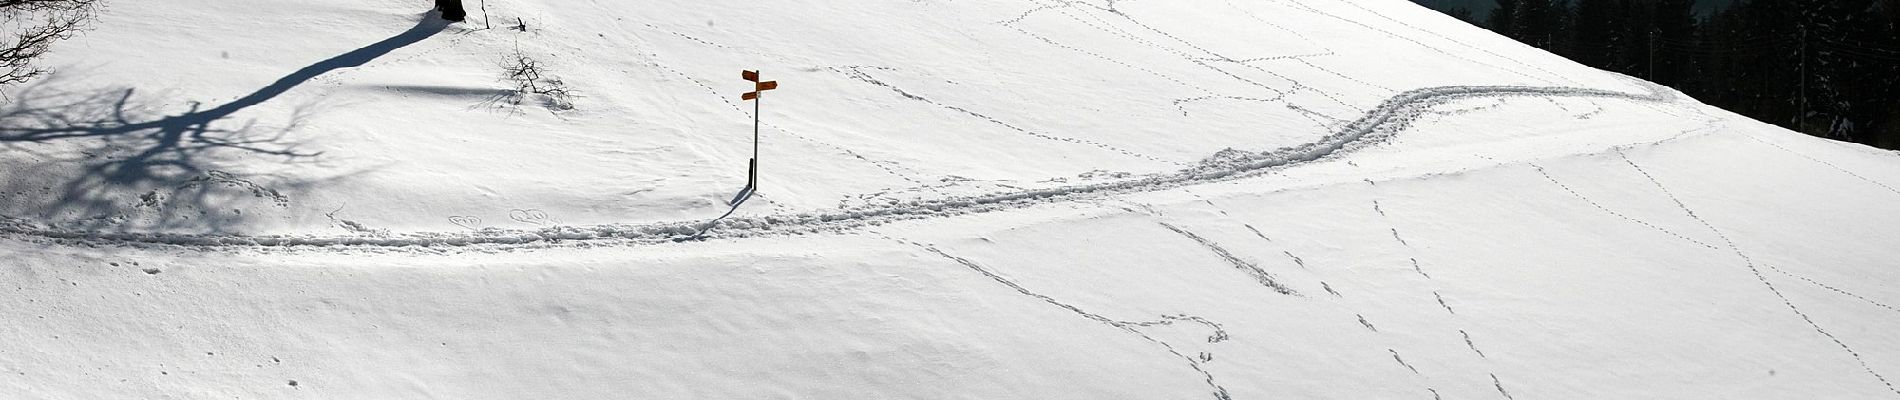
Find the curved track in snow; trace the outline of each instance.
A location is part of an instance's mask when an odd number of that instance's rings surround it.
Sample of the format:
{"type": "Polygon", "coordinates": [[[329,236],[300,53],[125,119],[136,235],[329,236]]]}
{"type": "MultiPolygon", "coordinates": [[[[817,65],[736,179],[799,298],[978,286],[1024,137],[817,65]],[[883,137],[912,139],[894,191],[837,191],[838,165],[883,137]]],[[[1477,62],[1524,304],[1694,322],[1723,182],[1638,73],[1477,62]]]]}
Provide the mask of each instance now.
{"type": "Polygon", "coordinates": [[[1336,132],[1309,143],[1261,152],[1223,151],[1194,166],[1177,171],[1117,181],[981,195],[910,201],[891,205],[864,206],[807,213],[741,217],[705,221],[565,226],[531,230],[488,229],[476,232],[424,232],[381,235],[249,235],[98,232],[47,227],[22,219],[0,216],[0,235],[78,244],[123,244],[226,248],[351,246],[356,247],[422,247],[487,245],[511,247],[611,241],[638,244],[840,231],[898,221],[1005,210],[1099,195],[1155,191],[1187,185],[1244,178],[1349,152],[1404,130],[1433,106],[1460,99],[1514,97],[1570,98],[1606,98],[1645,102],[1672,102],[1677,98],[1672,91],[1645,84],[1651,93],[1637,94],[1587,88],[1514,86],[1452,86],[1415,89],[1393,96],[1336,132]]]}

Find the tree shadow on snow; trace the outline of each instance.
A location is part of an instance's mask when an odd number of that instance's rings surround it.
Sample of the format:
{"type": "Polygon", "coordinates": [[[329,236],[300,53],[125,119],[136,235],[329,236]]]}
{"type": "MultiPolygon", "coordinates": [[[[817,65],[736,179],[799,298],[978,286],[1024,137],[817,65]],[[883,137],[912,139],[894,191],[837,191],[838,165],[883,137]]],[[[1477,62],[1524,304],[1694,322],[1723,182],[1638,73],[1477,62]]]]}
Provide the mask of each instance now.
{"type": "Polygon", "coordinates": [[[441,32],[448,25],[432,14],[423,15],[415,26],[395,36],[299,69],[256,91],[225,104],[205,109],[195,100],[187,111],[174,115],[151,115],[151,106],[136,99],[135,89],[123,88],[87,92],[58,89],[65,79],[57,74],[15,93],[11,103],[0,109],[0,169],[12,176],[0,176],[0,217],[8,213],[69,229],[223,233],[260,213],[245,214],[243,208],[288,214],[290,199],[282,193],[321,183],[287,176],[245,173],[218,169],[220,161],[262,157],[293,165],[315,162],[322,152],[299,151],[303,143],[287,137],[310,112],[309,107],[296,107],[286,124],[268,127],[254,120],[230,121],[232,115],[270,100],[319,76],[340,69],[357,67],[441,32]]]}

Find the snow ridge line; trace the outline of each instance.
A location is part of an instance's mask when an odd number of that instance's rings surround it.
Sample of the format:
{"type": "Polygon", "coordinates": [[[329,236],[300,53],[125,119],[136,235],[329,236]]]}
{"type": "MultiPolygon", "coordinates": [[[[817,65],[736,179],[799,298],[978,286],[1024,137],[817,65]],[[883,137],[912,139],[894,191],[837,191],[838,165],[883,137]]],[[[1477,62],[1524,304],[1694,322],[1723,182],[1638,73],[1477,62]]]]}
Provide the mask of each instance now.
{"type": "Polygon", "coordinates": [[[1677,100],[1673,92],[1648,85],[1652,93],[1636,94],[1609,90],[1565,87],[1509,86],[1446,86],[1415,89],[1393,96],[1335,132],[1313,142],[1262,152],[1222,151],[1196,165],[1177,171],[1118,181],[938,199],[916,200],[890,205],[872,205],[814,212],[730,218],[717,222],[695,221],[550,227],[530,230],[490,228],[474,232],[424,232],[381,235],[264,235],[106,232],[47,227],[24,219],[0,215],[0,235],[94,244],[164,245],[194,247],[287,247],[310,246],[416,247],[490,245],[511,247],[528,245],[549,246],[572,242],[609,240],[645,244],[675,242],[711,227],[704,239],[792,235],[846,230],[898,221],[998,211],[1097,195],[1157,191],[1188,185],[1240,179],[1269,173],[1276,169],[1307,163],[1374,145],[1402,131],[1432,107],[1450,101],[1473,98],[1536,97],[1605,98],[1644,102],[1669,103],[1677,100]]]}

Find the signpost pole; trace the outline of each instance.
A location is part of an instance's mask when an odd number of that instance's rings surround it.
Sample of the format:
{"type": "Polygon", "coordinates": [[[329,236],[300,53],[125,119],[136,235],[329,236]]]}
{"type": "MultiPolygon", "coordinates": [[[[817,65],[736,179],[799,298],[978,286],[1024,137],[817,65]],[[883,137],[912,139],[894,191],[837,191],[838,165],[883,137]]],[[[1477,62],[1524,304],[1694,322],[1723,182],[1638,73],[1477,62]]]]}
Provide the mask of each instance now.
{"type": "Polygon", "coordinates": [[[754,150],[749,169],[750,173],[749,183],[754,186],[754,190],[756,190],[757,178],[757,172],[759,153],[760,110],[762,109],[762,92],[754,99],[755,108],[754,117],[754,150]]]}
{"type": "Polygon", "coordinates": [[[754,130],[753,153],[749,163],[748,184],[746,188],[739,197],[735,198],[734,204],[741,202],[757,189],[758,164],[760,144],[760,124],[763,92],[777,88],[777,81],[762,81],[758,71],[745,70],[741,72],[743,79],[754,83],[754,90],[743,94],[742,101],[753,101],[755,106],[754,113],[754,130]]]}

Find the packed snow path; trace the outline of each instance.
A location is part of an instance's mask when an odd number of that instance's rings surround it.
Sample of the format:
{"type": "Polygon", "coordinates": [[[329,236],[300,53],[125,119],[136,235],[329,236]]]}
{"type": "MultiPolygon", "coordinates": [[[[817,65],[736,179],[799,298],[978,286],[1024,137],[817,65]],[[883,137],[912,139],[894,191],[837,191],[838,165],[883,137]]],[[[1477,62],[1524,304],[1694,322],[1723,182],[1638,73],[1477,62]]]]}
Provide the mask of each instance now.
{"type": "Polygon", "coordinates": [[[1208,158],[1199,165],[1166,174],[1103,183],[972,196],[910,201],[893,205],[862,206],[824,212],[716,219],[712,221],[641,224],[607,224],[583,226],[561,226],[532,230],[486,229],[475,232],[426,232],[368,236],[262,235],[236,235],[103,232],[49,228],[18,218],[0,216],[0,234],[95,243],[153,244],[208,247],[364,246],[399,247],[414,246],[527,245],[581,241],[616,240],[639,244],[677,241],[836,231],[895,221],[1004,210],[1097,195],[1161,190],[1186,185],[1241,178],[1342,154],[1401,132],[1435,106],[1462,99],[1520,97],[1565,98],[1601,98],[1654,103],[1673,103],[1677,97],[1668,90],[1645,84],[1651,93],[1637,94],[1586,88],[1510,86],[1453,86],[1416,89],[1391,97],[1341,129],[1314,142],[1262,152],[1224,152],[1208,158]]]}
{"type": "MultiPolygon", "coordinates": [[[[327,3],[312,12],[350,27],[280,32],[293,41],[253,38],[225,25],[193,26],[214,47],[230,47],[231,62],[144,72],[121,67],[33,86],[7,127],[26,134],[0,135],[0,145],[24,151],[0,161],[13,175],[0,181],[0,212],[47,230],[177,235],[336,236],[541,229],[558,225],[633,227],[697,224],[723,211],[751,144],[738,133],[754,115],[736,99],[734,70],[763,67],[792,86],[765,110],[760,203],[741,208],[734,216],[758,218],[972,197],[1164,175],[1190,168],[1230,146],[1247,151],[1294,147],[1341,130],[1385,100],[1410,89],[1449,86],[1553,86],[1643,92],[1625,80],[1568,63],[1410,4],[1318,1],[1163,3],[1009,1],[995,2],[920,2],[809,8],[805,2],[753,5],[757,11],[700,21],[701,11],[732,9],[717,3],[683,4],[634,19],[511,3],[496,11],[495,30],[469,24],[398,31],[419,16],[402,6],[370,2],[327,3]],[[494,102],[510,86],[491,77],[495,54],[518,51],[547,63],[585,99],[567,112],[494,102]],[[51,138],[31,132],[122,126],[88,138],[51,138]],[[861,21],[819,27],[764,15],[809,15],[811,20],[861,21]],[[241,112],[194,112],[195,101],[221,111],[248,104],[241,112]],[[80,119],[47,121],[24,117],[51,113],[80,119]],[[153,74],[181,79],[171,88],[153,74]],[[72,97],[101,98],[69,106],[72,97]]],[[[71,52],[60,61],[80,64],[159,57],[195,49],[136,47],[144,20],[191,17],[194,12],[128,6],[116,8],[99,30],[72,43],[117,52],[71,52]]],[[[1557,116],[1542,103],[1582,110],[1593,101],[1528,99],[1534,115],[1557,116]]]]}

